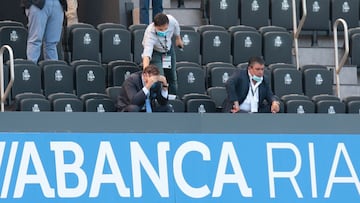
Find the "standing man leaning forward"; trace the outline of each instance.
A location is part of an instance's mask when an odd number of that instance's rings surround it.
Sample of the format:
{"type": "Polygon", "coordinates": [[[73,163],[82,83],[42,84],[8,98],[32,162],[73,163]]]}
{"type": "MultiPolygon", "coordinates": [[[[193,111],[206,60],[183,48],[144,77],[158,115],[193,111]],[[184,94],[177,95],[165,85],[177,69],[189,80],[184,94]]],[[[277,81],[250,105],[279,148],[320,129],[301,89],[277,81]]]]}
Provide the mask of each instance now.
{"type": "Polygon", "coordinates": [[[264,74],[264,62],[262,58],[258,57],[251,57],[248,62],[248,66],[247,70],[236,70],[228,80],[226,84],[227,97],[224,103],[224,112],[239,113],[257,113],[255,112],[264,113],[275,113],[279,112],[280,108],[280,104],[276,96],[272,93],[269,80],[264,74]]]}
{"type": "Polygon", "coordinates": [[[160,74],[165,76],[169,83],[169,94],[176,94],[177,87],[176,64],[176,57],[174,49],[172,45],[172,38],[175,34],[175,43],[177,47],[183,48],[183,42],[181,38],[180,31],[180,27],[178,21],[172,16],[161,13],[156,15],[153,22],[146,28],[143,39],[142,43],[143,47],[142,60],[143,67],[147,67],[150,63],[155,65],[160,69],[160,74]]]}

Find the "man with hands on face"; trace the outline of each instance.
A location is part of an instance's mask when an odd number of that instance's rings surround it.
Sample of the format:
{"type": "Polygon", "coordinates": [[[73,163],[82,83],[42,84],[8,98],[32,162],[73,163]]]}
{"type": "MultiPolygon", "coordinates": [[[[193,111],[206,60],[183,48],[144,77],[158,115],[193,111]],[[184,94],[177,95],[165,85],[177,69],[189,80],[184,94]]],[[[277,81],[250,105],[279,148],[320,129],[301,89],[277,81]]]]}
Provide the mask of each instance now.
{"type": "Polygon", "coordinates": [[[268,79],[264,74],[264,62],[262,58],[258,57],[251,57],[248,62],[248,66],[247,70],[236,70],[232,75],[227,81],[226,85],[227,97],[224,102],[224,112],[239,113],[275,113],[279,112],[280,108],[280,104],[277,98],[271,90],[270,83],[268,79]]]}
{"type": "Polygon", "coordinates": [[[136,72],[130,75],[124,82],[121,89],[118,100],[118,111],[125,112],[172,112],[173,109],[168,104],[168,84],[166,78],[160,74],[159,69],[154,65],[149,65],[143,69],[143,71],[136,72]],[[147,101],[149,101],[149,106],[147,105],[147,101]]]}

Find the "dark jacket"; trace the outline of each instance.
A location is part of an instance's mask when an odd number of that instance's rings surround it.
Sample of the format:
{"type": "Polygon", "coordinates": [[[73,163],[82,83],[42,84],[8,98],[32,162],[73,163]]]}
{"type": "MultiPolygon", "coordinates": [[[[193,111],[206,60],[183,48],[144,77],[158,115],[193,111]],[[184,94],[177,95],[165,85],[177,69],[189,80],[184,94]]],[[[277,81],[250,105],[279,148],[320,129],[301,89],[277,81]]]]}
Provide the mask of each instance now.
{"type": "MultiPolygon", "coordinates": [[[[23,7],[27,9],[30,8],[31,5],[34,5],[40,9],[42,9],[44,7],[45,3],[46,0],[21,0],[21,7],[23,7]]],[[[67,9],[67,1],[65,0],[59,0],[65,12],[67,9]]]]}
{"type": "MultiPolygon", "coordinates": [[[[143,86],[142,79],[142,71],[139,71],[132,74],[126,79],[122,85],[122,88],[119,95],[118,102],[118,108],[120,111],[124,108],[129,105],[136,105],[140,107],[140,108],[144,106],[146,98],[146,96],[142,90],[143,86]]],[[[168,100],[161,95],[161,89],[158,89],[158,93],[157,91],[156,94],[155,98],[151,98],[153,99],[151,103],[154,110],[154,100],[156,99],[157,103],[161,105],[166,105],[168,100]]]]}
{"type": "MultiPolygon", "coordinates": [[[[247,70],[243,70],[237,69],[231,76],[228,80],[226,84],[227,96],[224,103],[224,107],[223,112],[229,112],[232,108],[234,101],[238,101],[241,105],[246,98],[248,94],[250,82],[249,76],[247,70]]],[[[277,97],[273,93],[271,90],[270,83],[267,77],[264,75],[263,82],[259,86],[259,95],[258,112],[270,112],[270,106],[273,101],[277,101],[277,97]]]]}

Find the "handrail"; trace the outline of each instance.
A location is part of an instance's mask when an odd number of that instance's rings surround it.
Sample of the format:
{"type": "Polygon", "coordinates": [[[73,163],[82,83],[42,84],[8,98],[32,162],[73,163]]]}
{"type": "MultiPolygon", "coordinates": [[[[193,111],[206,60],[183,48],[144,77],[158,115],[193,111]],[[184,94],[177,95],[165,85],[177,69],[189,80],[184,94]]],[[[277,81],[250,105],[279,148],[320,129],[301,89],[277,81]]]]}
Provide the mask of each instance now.
{"type": "Polygon", "coordinates": [[[298,71],[300,68],[299,56],[298,43],[298,39],[303,26],[305,22],[305,20],[307,16],[307,11],[306,0],[302,0],[303,8],[303,14],[299,23],[299,26],[297,26],[297,21],[296,4],[296,0],[292,0],[293,18],[293,32],[294,38],[295,54],[296,64],[298,71]]]}
{"type": "Polygon", "coordinates": [[[13,52],[12,48],[8,45],[5,45],[0,48],[0,90],[1,112],[4,112],[4,103],[7,97],[14,82],[14,61],[13,52]],[[4,93],[4,73],[3,60],[3,56],[5,49],[7,49],[9,53],[10,65],[10,80],[4,93]]]}
{"type": "Polygon", "coordinates": [[[336,83],[336,89],[337,97],[341,98],[340,97],[340,72],[346,61],[348,57],[349,53],[349,43],[348,28],[347,23],[344,19],[340,18],[335,21],[333,27],[334,35],[334,39],[335,59],[335,63],[336,83]],[[342,23],[344,28],[344,36],[345,50],[344,54],[341,59],[340,63],[339,64],[338,51],[338,37],[337,28],[339,23],[342,23]]]}

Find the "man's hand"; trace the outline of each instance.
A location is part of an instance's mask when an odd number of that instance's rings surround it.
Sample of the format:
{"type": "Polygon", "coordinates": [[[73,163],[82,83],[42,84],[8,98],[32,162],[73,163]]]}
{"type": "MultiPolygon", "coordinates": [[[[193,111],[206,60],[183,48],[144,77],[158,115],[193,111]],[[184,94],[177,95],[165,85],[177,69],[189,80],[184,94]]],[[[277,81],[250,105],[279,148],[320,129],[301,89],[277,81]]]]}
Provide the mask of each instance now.
{"type": "Polygon", "coordinates": [[[279,112],[280,108],[280,103],[277,101],[273,101],[271,107],[271,111],[272,113],[276,113],[279,112]]]}
{"type": "Polygon", "coordinates": [[[153,75],[151,76],[149,76],[145,81],[145,85],[148,90],[150,90],[150,89],[155,82],[159,81],[159,77],[161,76],[155,75],[155,76],[153,75]]]}
{"type": "Polygon", "coordinates": [[[232,113],[236,113],[240,111],[240,106],[238,101],[235,101],[233,105],[233,108],[231,110],[232,113]]]}
{"type": "Polygon", "coordinates": [[[161,75],[158,77],[158,81],[162,83],[162,85],[163,89],[167,89],[169,85],[168,84],[165,76],[161,75]]]}
{"type": "Polygon", "coordinates": [[[182,40],[180,36],[177,36],[176,39],[175,43],[177,47],[182,48],[184,48],[184,45],[182,40]]]}

